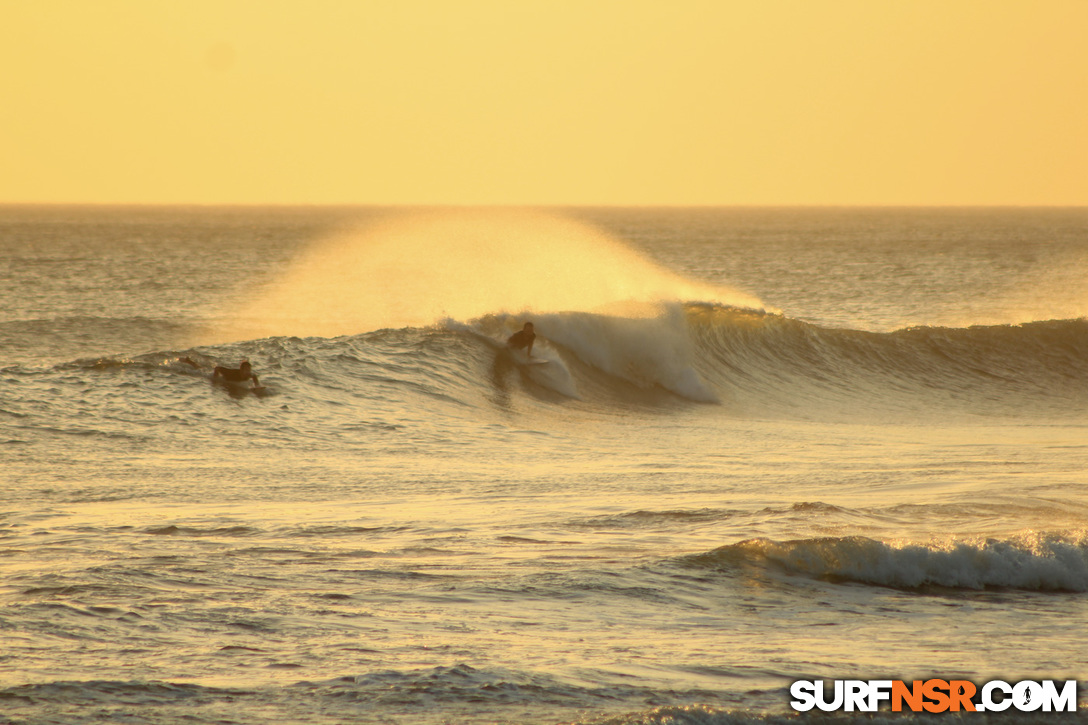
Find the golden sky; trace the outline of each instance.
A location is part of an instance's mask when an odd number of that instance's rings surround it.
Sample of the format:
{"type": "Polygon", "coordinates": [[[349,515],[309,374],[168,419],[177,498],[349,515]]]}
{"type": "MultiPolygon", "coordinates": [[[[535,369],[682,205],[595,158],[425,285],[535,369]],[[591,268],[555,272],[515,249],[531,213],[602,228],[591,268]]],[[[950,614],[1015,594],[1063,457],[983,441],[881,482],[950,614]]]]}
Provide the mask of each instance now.
{"type": "Polygon", "coordinates": [[[1088,204],[1088,0],[540,0],[324,0],[288,1],[0,0],[0,202],[479,204],[1088,204]]]}

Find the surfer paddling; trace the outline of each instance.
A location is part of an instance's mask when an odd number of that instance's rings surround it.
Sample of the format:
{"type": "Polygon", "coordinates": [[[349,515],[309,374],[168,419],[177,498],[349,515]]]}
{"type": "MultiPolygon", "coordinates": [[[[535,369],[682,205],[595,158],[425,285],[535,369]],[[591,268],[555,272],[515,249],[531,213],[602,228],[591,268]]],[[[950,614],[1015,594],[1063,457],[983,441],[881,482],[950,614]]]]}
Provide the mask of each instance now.
{"type": "Polygon", "coordinates": [[[252,372],[251,365],[248,360],[243,360],[238,369],[215,366],[213,373],[213,379],[221,379],[226,382],[233,383],[242,383],[252,379],[254,387],[259,387],[260,383],[256,374],[252,372]]]}
{"type": "Polygon", "coordinates": [[[519,349],[526,348],[526,357],[531,358],[532,347],[536,337],[533,324],[530,322],[526,322],[521,330],[511,335],[507,341],[507,346],[514,350],[519,349]]]}

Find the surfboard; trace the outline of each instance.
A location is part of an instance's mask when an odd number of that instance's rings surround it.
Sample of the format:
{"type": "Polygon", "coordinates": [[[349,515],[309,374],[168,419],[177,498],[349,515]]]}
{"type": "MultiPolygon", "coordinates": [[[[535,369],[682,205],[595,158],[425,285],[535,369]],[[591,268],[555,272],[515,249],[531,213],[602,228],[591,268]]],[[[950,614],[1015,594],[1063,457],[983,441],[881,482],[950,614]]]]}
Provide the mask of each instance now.
{"type": "Polygon", "coordinates": [[[524,361],[519,361],[523,364],[531,366],[544,365],[549,364],[550,361],[546,359],[536,358],[530,358],[524,361]]]}

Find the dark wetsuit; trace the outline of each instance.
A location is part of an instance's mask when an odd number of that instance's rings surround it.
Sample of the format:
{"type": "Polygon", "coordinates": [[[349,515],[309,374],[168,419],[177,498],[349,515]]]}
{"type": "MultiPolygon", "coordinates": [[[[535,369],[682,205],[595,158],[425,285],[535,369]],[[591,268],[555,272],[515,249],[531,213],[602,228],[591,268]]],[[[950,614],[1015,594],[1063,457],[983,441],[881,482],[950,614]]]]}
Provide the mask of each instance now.
{"type": "Polygon", "coordinates": [[[508,346],[514,349],[531,348],[536,336],[534,332],[522,330],[511,335],[507,342],[508,346]]]}
{"type": "Polygon", "coordinates": [[[255,386],[259,385],[258,377],[248,367],[237,369],[226,368],[221,366],[215,366],[213,373],[214,377],[220,377],[229,382],[238,383],[242,383],[248,380],[252,379],[255,386]]]}

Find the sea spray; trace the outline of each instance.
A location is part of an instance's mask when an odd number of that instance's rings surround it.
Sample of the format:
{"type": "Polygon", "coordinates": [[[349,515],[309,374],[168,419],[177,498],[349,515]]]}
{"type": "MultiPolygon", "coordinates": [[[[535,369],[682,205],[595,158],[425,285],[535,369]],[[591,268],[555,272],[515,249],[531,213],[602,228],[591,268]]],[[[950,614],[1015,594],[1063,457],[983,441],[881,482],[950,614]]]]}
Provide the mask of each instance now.
{"type": "Polygon", "coordinates": [[[446,210],[403,213],[366,227],[320,240],[304,252],[275,280],[253,294],[250,304],[222,313],[205,337],[209,343],[281,335],[330,337],[388,328],[427,326],[443,318],[469,320],[486,314],[527,310],[536,312],[591,311],[606,305],[627,301],[694,300],[760,307],[760,301],[741,293],[688,280],[659,266],[616,239],[588,225],[537,212],[508,210],[446,210]]]}

